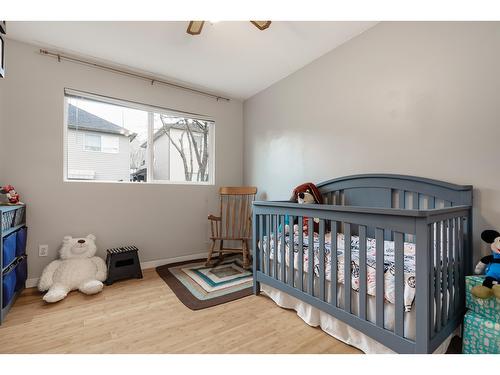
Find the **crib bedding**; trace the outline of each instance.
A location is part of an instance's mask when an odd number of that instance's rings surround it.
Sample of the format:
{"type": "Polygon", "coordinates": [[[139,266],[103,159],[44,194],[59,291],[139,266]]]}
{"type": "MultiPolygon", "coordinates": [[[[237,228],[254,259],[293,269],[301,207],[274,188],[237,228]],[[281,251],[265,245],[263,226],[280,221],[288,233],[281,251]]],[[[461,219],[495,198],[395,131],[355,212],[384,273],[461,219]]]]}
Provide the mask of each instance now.
{"type": "MultiPolygon", "coordinates": [[[[404,242],[404,304],[406,313],[410,311],[415,297],[415,243],[404,242]]],[[[384,240],[384,299],[390,303],[395,303],[394,271],[395,251],[394,241],[384,240]]],[[[376,239],[367,237],[366,251],[367,289],[367,295],[376,296],[376,239]]],[[[359,291],[359,237],[354,235],[351,238],[351,284],[353,290],[359,291]]],[[[338,284],[344,284],[344,234],[340,233],[337,236],[337,280],[338,284]]],[[[325,233],[325,277],[327,281],[331,280],[330,270],[331,266],[331,233],[325,233]]],[[[313,241],[314,251],[314,273],[319,278],[319,238],[315,232],[313,241]]],[[[304,233],[302,250],[304,273],[307,273],[309,262],[308,256],[309,238],[304,233]]],[[[297,235],[294,235],[294,269],[298,270],[298,256],[300,247],[297,235]]],[[[285,234],[285,263],[288,268],[290,264],[289,255],[290,235],[285,234]]],[[[270,246],[270,259],[275,259],[275,236],[271,233],[270,246]]],[[[265,235],[263,244],[264,254],[267,248],[267,238],[265,235]]],[[[282,237],[279,233],[277,244],[280,250],[282,237]]],[[[281,253],[278,249],[278,264],[281,263],[281,253]]]]}
{"type": "MultiPolygon", "coordinates": [[[[262,284],[262,291],[269,297],[279,306],[283,308],[295,310],[300,318],[309,325],[315,327],[320,327],[323,331],[339,340],[355,347],[367,354],[393,354],[394,351],[368,336],[331,315],[323,311],[281,291],[264,284],[262,284]]],[[[414,341],[416,327],[415,323],[416,317],[415,308],[411,311],[405,313],[404,328],[404,337],[414,341]]],[[[384,325],[386,329],[392,330],[394,322],[394,304],[385,304],[384,309],[384,325]]],[[[434,354],[444,354],[446,351],[453,336],[459,334],[461,328],[457,327],[457,329],[448,336],[439,347],[435,349],[434,354]]],[[[367,315],[370,321],[374,322],[375,316],[375,301],[373,297],[368,297],[367,302],[367,315]]],[[[353,298],[354,303],[353,308],[356,314],[358,306],[356,298],[353,298]]],[[[343,286],[339,285],[339,293],[343,295],[343,286]]],[[[341,304],[342,297],[338,300],[341,304]]],[[[353,290],[353,294],[358,293],[353,290]]]]}

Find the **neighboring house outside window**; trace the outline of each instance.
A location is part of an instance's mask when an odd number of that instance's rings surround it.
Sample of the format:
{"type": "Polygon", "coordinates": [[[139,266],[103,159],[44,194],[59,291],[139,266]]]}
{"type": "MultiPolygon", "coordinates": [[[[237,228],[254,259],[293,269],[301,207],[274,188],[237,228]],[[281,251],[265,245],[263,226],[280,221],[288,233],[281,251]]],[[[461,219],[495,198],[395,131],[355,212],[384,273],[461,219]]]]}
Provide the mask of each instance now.
{"type": "Polygon", "coordinates": [[[130,143],[134,136],[126,129],[70,104],[68,108],[67,157],[67,178],[81,180],[122,181],[130,181],[130,143]]]}

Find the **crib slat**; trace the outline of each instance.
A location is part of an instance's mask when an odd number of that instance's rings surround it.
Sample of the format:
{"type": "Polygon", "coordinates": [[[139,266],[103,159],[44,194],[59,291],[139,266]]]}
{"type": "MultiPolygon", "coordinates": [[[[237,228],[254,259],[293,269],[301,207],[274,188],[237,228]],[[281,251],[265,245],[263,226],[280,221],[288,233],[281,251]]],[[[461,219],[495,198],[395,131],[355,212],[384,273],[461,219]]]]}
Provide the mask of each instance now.
{"type": "Polygon", "coordinates": [[[458,310],[460,301],[459,290],[459,228],[460,218],[456,217],[454,220],[454,303],[455,301],[454,310],[458,310]]]}
{"type": "Polygon", "coordinates": [[[339,191],[335,191],[335,203],[336,205],[340,205],[342,204],[341,199],[341,192],[339,191]]]}
{"type": "Polygon", "coordinates": [[[303,270],[304,272],[303,265],[304,254],[303,233],[303,217],[299,215],[298,222],[298,261],[298,283],[297,288],[302,291],[303,291],[303,277],[304,279],[303,270]]]}
{"type": "Polygon", "coordinates": [[[267,240],[266,259],[266,274],[271,277],[270,263],[271,243],[272,220],[271,215],[266,215],[266,230],[268,241],[267,240]]]}
{"type": "Polygon", "coordinates": [[[323,219],[320,219],[319,228],[319,255],[318,253],[319,259],[319,298],[323,301],[325,301],[325,223],[323,219]]]}
{"type": "Polygon", "coordinates": [[[263,215],[259,215],[259,227],[258,225],[259,233],[259,259],[260,263],[259,266],[259,270],[264,273],[264,252],[265,252],[263,239],[265,230],[264,225],[264,219],[263,215]]]}
{"type": "Polygon", "coordinates": [[[308,293],[312,296],[314,296],[314,222],[312,217],[309,217],[308,220],[308,293]]]}
{"type": "Polygon", "coordinates": [[[430,322],[431,327],[430,330],[431,338],[435,337],[434,336],[435,328],[435,321],[434,317],[435,305],[434,301],[435,297],[436,268],[434,254],[435,250],[434,249],[435,244],[434,243],[434,237],[435,223],[430,224],[429,239],[429,258],[430,262],[431,278],[429,300],[429,305],[431,321],[430,322]]]}
{"type": "Polygon", "coordinates": [[[280,250],[281,256],[281,280],[284,284],[285,282],[286,267],[285,250],[285,217],[283,214],[281,224],[281,252],[280,250]]]}
{"type": "Polygon", "coordinates": [[[449,219],[448,222],[448,286],[449,302],[448,319],[453,318],[454,308],[454,297],[453,293],[454,279],[453,269],[455,260],[453,254],[454,243],[453,240],[454,238],[453,234],[454,230],[453,219],[449,219]]]}
{"type": "Polygon", "coordinates": [[[413,200],[412,204],[412,208],[414,209],[418,209],[419,207],[419,194],[416,192],[412,192],[412,200],[413,200]]]}
{"type": "Polygon", "coordinates": [[[351,311],[351,227],[350,223],[344,223],[344,310],[350,313],[351,311]]]}
{"type": "Polygon", "coordinates": [[[435,197],[431,196],[428,196],[428,209],[434,209],[435,207],[435,197]]]}
{"type": "Polygon", "coordinates": [[[459,277],[459,305],[464,299],[464,287],[463,289],[464,281],[464,267],[463,263],[464,259],[464,221],[462,217],[458,217],[458,239],[459,249],[458,253],[459,257],[458,267],[459,277]]]}
{"type": "Polygon", "coordinates": [[[275,269],[277,262],[274,260],[277,260],[277,255],[279,250],[277,234],[278,230],[277,221],[277,215],[270,215],[271,219],[271,231],[274,238],[274,247],[270,253],[273,257],[272,259],[270,256],[269,272],[270,277],[275,277],[275,269]]]}
{"type": "Polygon", "coordinates": [[[367,277],[366,256],[367,258],[366,249],[366,234],[367,230],[366,226],[359,225],[359,230],[359,284],[359,315],[361,319],[366,320],[366,310],[367,288],[367,277]]]}
{"type": "Polygon", "coordinates": [[[271,261],[271,230],[272,232],[271,225],[271,215],[266,215],[266,233],[267,239],[266,260],[266,273],[267,275],[271,275],[271,269],[270,265],[271,261]]]}
{"type": "Polygon", "coordinates": [[[294,234],[293,225],[294,217],[292,216],[288,216],[289,234],[289,246],[288,251],[289,255],[288,284],[293,287],[294,285],[294,234]]]}
{"type": "Polygon", "coordinates": [[[266,270],[266,274],[270,276],[272,276],[271,260],[271,254],[273,250],[271,244],[271,239],[273,239],[274,233],[274,226],[273,215],[268,214],[270,215],[266,215],[266,233],[268,237],[268,251],[266,251],[266,260],[265,258],[266,266],[265,264],[266,270]]]}
{"type": "Polygon", "coordinates": [[[395,246],[395,275],[394,279],[395,297],[395,329],[394,331],[397,336],[404,337],[404,289],[405,285],[404,278],[404,252],[403,233],[395,232],[394,236],[395,246]]]}
{"type": "Polygon", "coordinates": [[[279,230],[279,224],[280,216],[278,215],[274,215],[274,227],[275,243],[274,247],[273,272],[273,276],[277,281],[278,277],[278,268],[279,270],[278,254],[280,250],[279,247],[279,238],[278,234],[279,230]]]}
{"type": "Polygon", "coordinates": [[[448,297],[447,293],[448,287],[448,260],[447,253],[448,249],[447,230],[448,226],[446,220],[442,222],[443,227],[442,240],[443,245],[442,246],[442,257],[443,263],[442,267],[443,271],[442,280],[442,296],[443,301],[442,310],[442,325],[445,326],[447,321],[448,311],[448,297]]]}
{"type": "Polygon", "coordinates": [[[401,209],[405,209],[405,191],[403,190],[399,190],[398,194],[399,200],[399,208],[401,209]]]}
{"type": "Polygon", "coordinates": [[[435,284],[435,292],[436,314],[435,320],[436,322],[436,332],[439,332],[441,325],[441,273],[442,269],[441,260],[441,222],[435,222],[436,227],[435,252],[436,271],[435,284]]]}
{"type": "Polygon", "coordinates": [[[330,262],[331,260],[330,267],[330,291],[331,299],[330,303],[334,306],[337,306],[337,283],[338,277],[337,272],[338,268],[337,263],[337,238],[338,234],[337,227],[337,222],[332,220],[330,224],[331,226],[331,257],[330,262]]]}
{"type": "Polygon", "coordinates": [[[376,242],[376,325],[383,328],[384,326],[384,230],[377,227],[375,232],[376,242]]]}

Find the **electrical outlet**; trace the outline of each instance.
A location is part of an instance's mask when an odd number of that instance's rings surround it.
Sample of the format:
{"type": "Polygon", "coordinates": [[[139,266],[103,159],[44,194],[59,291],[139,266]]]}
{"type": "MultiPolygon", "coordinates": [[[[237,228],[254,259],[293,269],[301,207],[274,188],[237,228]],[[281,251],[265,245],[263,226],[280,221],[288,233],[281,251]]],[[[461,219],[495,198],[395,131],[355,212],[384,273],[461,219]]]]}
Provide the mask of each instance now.
{"type": "Polygon", "coordinates": [[[48,245],[39,245],[39,256],[42,257],[48,256],[48,245]]]}

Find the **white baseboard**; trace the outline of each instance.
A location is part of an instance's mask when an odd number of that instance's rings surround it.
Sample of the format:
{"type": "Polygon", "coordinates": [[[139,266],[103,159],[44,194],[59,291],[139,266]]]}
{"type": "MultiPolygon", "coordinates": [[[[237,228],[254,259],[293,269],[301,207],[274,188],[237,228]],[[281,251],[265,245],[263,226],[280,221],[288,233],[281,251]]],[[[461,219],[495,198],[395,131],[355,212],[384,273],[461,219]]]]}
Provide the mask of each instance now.
{"type": "MultiPolygon", "coordinates": [[[[150,261],[145,262],[141,262],[141,269],[148,269],[155,268],[159,266],[171,263],[181,262],[186,261],[203,258],[207,258],[207,251],[202,253],[195,254],[189,255],[176,257],[172,258],[168,258],[150,261]]],[[[39,278],[31,278],[26,280],[26,288],[37,287],[39,278]]]]}
{"type": "Polygon", "coordinates": [[[195,254],[189,255],[176,257],[156,260],[153,261],[141,262],[141,269],[148,269],[171,263],[173,263],[187,261],[196,259],[207,258],[208,252],[204,252],[202,253],[195,254]]]}
{"type": "Polygon", "coordinates": [[[35,287],[39,284],[38,283],[39,278],[31,278],[26,280],[26,288],[30,288],[35,287]]]}

